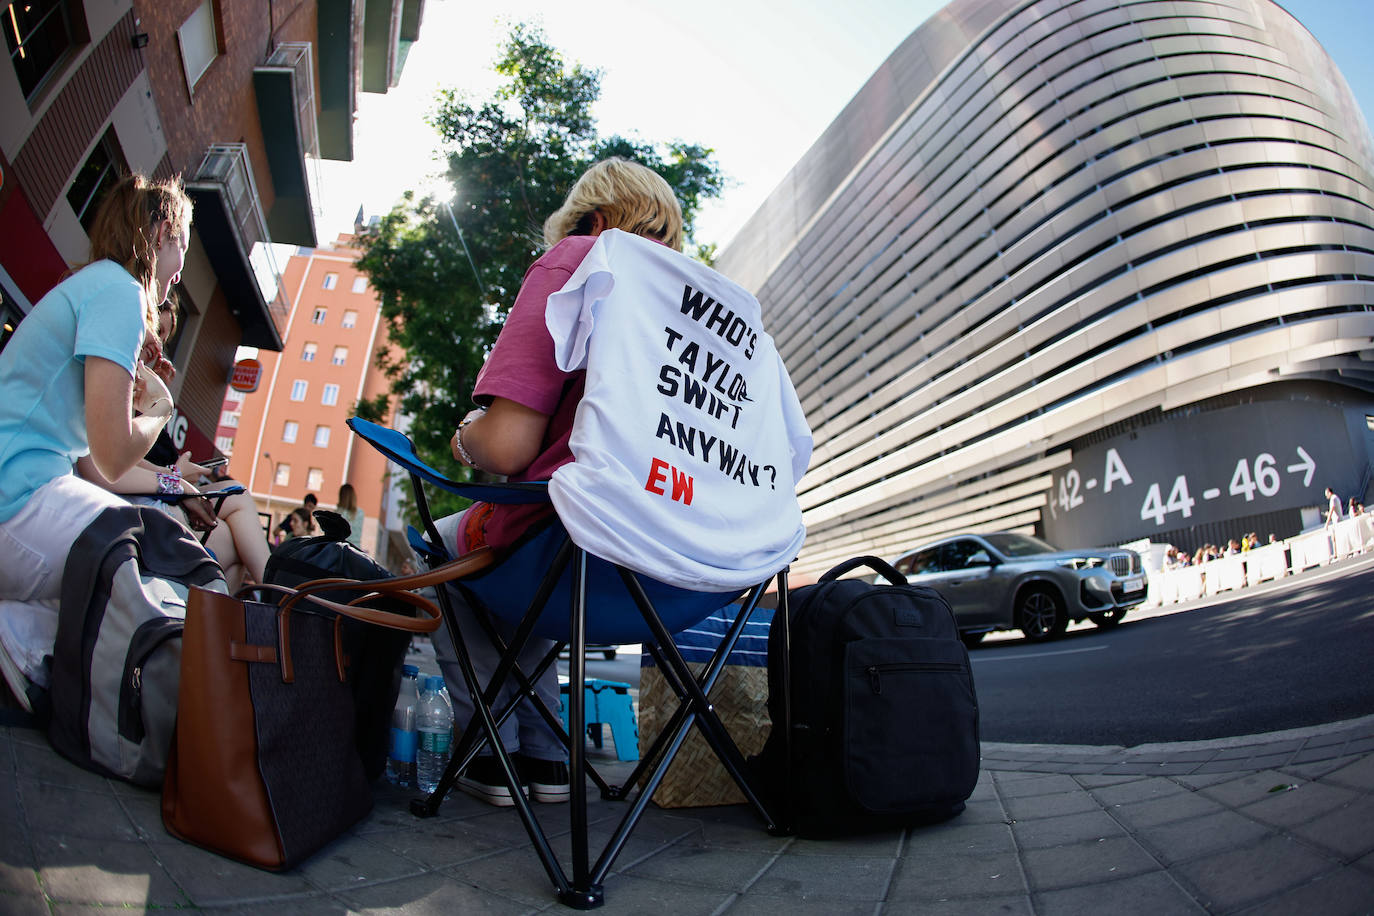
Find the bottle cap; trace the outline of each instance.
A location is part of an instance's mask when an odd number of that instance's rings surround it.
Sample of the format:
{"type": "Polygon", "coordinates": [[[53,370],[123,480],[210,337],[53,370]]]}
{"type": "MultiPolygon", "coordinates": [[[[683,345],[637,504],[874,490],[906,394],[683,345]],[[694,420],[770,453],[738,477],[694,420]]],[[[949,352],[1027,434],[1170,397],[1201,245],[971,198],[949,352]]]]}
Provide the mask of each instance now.
{"type": "Polygon", "coordinates": [[[403,676],[410,677],[414,677],[418,678],[419,672],[418,666],[407,664],[403,666],[403,676]]]}
{"type": "Polygon", "coordinates": [[[440,675],[430,675],[427,680],[427,689],[436,692],[440,689],[444,688],[444,678],[440,675]]]}

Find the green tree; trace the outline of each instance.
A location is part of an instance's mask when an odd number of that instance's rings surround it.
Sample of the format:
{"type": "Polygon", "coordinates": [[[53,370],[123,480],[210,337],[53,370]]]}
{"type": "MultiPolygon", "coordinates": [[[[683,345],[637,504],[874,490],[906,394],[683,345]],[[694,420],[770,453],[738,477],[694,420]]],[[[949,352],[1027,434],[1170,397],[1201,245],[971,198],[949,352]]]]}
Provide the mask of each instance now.
{"type": "MultiPolygon", "coordinates": [[[[615,155],[638,161],[662,175],[675,190],[683,208],[688,249],[710,261],[715,246],[695,249],[693,221],[702,202],[720,194],[726,184],[709,147],[677,141],[661,144],[598,134],[590,109],[600,93],[600,72],[566,62],[537,29],[518,24],[511,30],[494,68],[505,80],[492,98],[474,105],[453,89],[441,91],[430,119],[448,156],[447,177],[454,191],[451,203],[410,195],[362,236],[359,263],[379,296],[391,340],[405,353],[401,359],[379,358],[401,410],[412,418],[410,432],[422,457],[459,480],[469,473],[452,458],[448,443],[458,421],[472,406],[470,399],[475,377],[515,298],[525,270],[543,251],[542,223],[559,206],[577,177],[596,160],[615,155]]],[[[384,396],[358,405],[357,414],[374,420],[385,416],[394,398],[384,396]]],[[[455,510],[462,503],[445,495],[433,501],[436,514],[455,510]]]]}

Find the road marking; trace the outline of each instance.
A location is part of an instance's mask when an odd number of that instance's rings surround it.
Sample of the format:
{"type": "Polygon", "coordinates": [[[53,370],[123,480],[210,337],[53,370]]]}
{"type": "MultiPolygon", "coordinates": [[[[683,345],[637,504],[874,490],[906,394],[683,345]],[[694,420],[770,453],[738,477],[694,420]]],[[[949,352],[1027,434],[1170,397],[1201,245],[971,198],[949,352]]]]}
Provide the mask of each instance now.
{"type": "Polygon", "coordinates": [[[1096,646],[1009,656],[985,656],[981,653],[975,653],[971,655],[973,661],[1001,661],[1020,660],[1045,657],[1056,655],[1073,654],[1103,650],[1109,648],[1109,645],[1094,645],[1096,646]]]}

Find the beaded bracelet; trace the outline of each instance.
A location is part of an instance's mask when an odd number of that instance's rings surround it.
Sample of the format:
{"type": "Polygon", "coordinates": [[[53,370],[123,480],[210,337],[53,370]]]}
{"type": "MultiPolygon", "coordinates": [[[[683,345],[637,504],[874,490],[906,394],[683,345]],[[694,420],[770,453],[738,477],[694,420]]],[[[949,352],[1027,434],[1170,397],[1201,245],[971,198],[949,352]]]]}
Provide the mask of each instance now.
{"type": "Polygon", "coordinates": [[[157,472],[158,493],[164,495],[180,495],[184,493],[180,471],[176,466],[172,466],[167,473],[157,472]]]}
{"type": "Polygon", "coordinates": [[[463,445],[461,437],[463,429],[473,421],[474,417],[470,415],[462,420],[458,426],[453,440],[454,446],[461,461],[476,470],[481,470],[471,455],[463,445]]]}

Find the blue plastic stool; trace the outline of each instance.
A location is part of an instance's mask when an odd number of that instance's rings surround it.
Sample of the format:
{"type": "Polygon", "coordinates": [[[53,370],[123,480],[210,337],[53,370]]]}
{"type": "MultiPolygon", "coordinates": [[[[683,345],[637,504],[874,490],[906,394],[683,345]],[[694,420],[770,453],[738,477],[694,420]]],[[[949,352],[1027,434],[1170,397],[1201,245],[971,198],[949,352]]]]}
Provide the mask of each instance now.
{"type": "MultiPolygon", "coordinates": [[[[597,679],[589,679],[584,682],[585,717],[588,735],[598,749],[603,746],[603,724],[610,727],[618,761],[635,761],[639,759],[637,725],[628,683],[597,679]]],[[[568,704],[566,700],[569,690],[569,683],[560,683],[560,714],[566,731],[568,727],[568,704]]]]}

